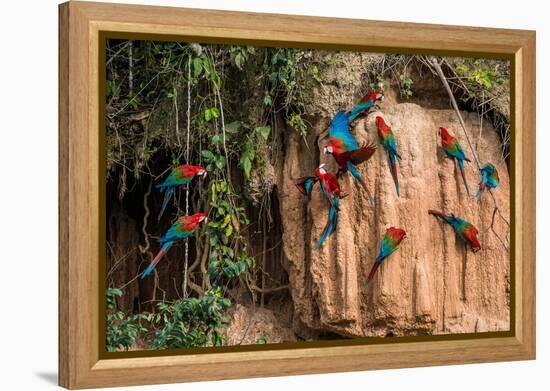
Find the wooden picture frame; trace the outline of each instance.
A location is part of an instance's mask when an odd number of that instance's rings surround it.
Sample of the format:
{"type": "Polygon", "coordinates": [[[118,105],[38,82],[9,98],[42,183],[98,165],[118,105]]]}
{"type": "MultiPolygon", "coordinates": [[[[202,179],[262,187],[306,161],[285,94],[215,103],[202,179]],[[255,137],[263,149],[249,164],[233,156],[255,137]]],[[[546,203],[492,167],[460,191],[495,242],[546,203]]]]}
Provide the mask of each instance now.
{"type": "Polygon", "coordinates": [[[311,17],[81,2],[70,2],[59,5],[59,306],[59,385],[72,389],[81,388],[168,383],[191,381],[303,374],[530,359],[535,357],[535,32],[528,31],[311,17]],[[513,190],[515,195],[513,208],[511,284],[515,300],[511,312],[513,330],[505,336],[465,339],[461,337],[427,341],[409,339],[380,344],[376,343],[314,347],[270,348],[258,350],[196,353],[184,355],[104,358],[100,350],[100,332],[102,321],[99,308],[104,299],[100,291],[100,265],[102,225],[101,211],[105,210],[101,169],[102,150],[100,92],[100,42],[106,32],[136,36],[161,36],[165,39],[213,42],[246,42],[251,44],[351,48],[359,50],[412,53],[499,56],[509,58],[513,64],[511,125],[514,133],[513,190]]]}

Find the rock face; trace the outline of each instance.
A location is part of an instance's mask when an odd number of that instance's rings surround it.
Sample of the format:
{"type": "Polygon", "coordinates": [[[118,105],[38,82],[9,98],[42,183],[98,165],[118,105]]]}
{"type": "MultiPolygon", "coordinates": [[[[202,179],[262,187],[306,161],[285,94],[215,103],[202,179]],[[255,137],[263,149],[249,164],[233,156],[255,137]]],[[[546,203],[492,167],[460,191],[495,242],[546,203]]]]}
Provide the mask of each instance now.
{"type": "MultiPolygon", "coordinates": [[[[331,156],[320,153],[325,141],[315,139],[329,127],[330,115],[321,113],[311,120],[312,128],[307,147],[301,138],[290,129],[284,130],[286,138],[276,170],[277,180],[276,187],[282,219],[284,252],[286,256],[294,310],[293,331],[302,338],[329,333],[352,337],[459,333],[509,330],[509,287],[510,253],[501,240],[507,241],[508,226],[498,214],[493,217],[494,203],[489,194],[483,194],[480,202],[474,197],[480,176],[455,112],[411,103],[399,103],[391,91],[377,113],[373,113],[365,120],[359,120],[352,131],[359,141],[376,141],[378,148],[373,158],[359,168],[375,197],[375,207],[370,206],[365,192],[357,186],[349,173],[339,181],[349,196],[342,201],[338,229],[318,252],[314,246],[326,222],[328,208],[319,187],[313,191],[310,203],[294,188],[293,179],[311,174],[318,163],[326,163],[331,172],[336,172],[336,164],[331,156]],[[455,234],[451,227],[427,213],[428,208],[454,213],[478,227],[482,250],[475,254],[468,250],[455,234]],[[380,114],[393,129],[402,159],[398,163],[401,198],[397,197],[387,161],[387,154],[378,142],[375,119],[380,114]],[[458,138],[472,162],[465,165],[472,196],[467,197],[460,174],[452,161],[444,157],[437,132],[440,126],[445,127],[458,138]],[[375,259],[381,239],[389,226],[404,228],[409,233],[397,252],[385,261],[369,287],[365,288],[366,277],[375,259]]],[[[500,185],[494,194],[502,215],[509,220],[509,185],[508,168],[500,156],[498,134],[486,122],[479,138],[479,118],[476,114],[464,112],[463,117],[482,164],[490,162],[496,166],[500,176],[500,185]]],[[[358,97],[353,90],[347,100],[350,106],[358,97]]]]}
{"type": "MultiPolygon", "coordinates": [[[[272,310],[265,308],[251,308],[238,304],[230,316],[230,324],[226,332],[226,342],[228,346],[255,344],[258,339],[265,338],[266,343],[275,343],[296,341],[296,338],[292,330],[288,328],[288,317],[279,311],[276,315],[272,310]]],[[[291,311],[285,311],[290,315],[291,311]]]]}

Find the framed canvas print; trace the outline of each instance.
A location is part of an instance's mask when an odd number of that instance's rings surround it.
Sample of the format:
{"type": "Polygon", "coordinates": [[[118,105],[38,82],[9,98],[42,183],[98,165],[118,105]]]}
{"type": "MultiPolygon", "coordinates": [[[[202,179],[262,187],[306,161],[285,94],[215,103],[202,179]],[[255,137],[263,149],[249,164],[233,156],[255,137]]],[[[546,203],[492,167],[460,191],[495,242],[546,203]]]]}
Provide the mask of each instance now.
{"type": "Polygon", "coordinates": [[[529,359],[535,358],[535,32],[527,31],[79,2],[60,4],[60,348],[60,385],[69,388],[84,388],[529,359]]]}

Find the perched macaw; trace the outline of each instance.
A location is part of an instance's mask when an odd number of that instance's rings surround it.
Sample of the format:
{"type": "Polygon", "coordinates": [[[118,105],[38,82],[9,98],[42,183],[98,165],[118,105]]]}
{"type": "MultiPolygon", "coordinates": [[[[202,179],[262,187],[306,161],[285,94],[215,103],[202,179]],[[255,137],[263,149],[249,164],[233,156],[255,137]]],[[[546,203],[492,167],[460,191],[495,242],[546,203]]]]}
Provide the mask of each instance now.
{"type": "Polygon", "coordinates": [[[365,144],[360,147],[355,138],[350,131],[348,113],[340,111],[332,119],[329,131],[329,143],[324,148],[324,153],[333,155],[339,167],[338,175],[344,174],[349,170],[355,179],[366,191],[372,205],[374,200],[366,183],[356,166],[366,161],[372,157],[377,147],[373,144],[365,144]]]}
{"type": "Polygon", "coordinates": [[[459,168],[463,179],[467,194],[470,195],[469,189],[464,170],[464,161],[470,162],[471,161],[467,158],[463,149],[455,137],[454,137],[444,128],[440,126],[439,133],[441,138],[442,146],[444,151],[447,156],[455,161],[459,168]]]}
{"type": "Polygon", "coordinates": [[[162,245],[161,249],[153,260],[141,276],[142,279],[151,273],[159,261],[163,257],[174,242],[191,236],[199,223],[208,219],[204,213],[197,213],[190,216],[183,216],[179,217],[176,223],[172,225],[172,226],[158,242],[163,244],[162,245]]]}
{"type": "Polygon", "coordinates": [[[440,218],[452,226],[458,236],[465,242],[470,245],[471,248],[474,253],[481,249],[480,243],[477,238],[478,230],[470,223],[458,217],[453,214],[447,215],[442,212],[437,211],[433,210],[428,210],[428,213],[435,216],[440,218]]]}
{"type": "Polygon", "coordinates": [[[477,197],[480,198],[482,190],[494,189],[498,186],[499,182],[498,170],[491,164],[489,163],[484,166],[481,169],[482,178],[478,188],[477,197]]]}
{"type": "Polygon", "coordinates": [[[376,272],[386,257],[390,256],[390,255],[397,250],[398,246],[405,237],[406,239],[406,231],[400,228],[391,227],[387,229],[387,230],[381,242],[379,252],[372,267],[368,276],[366,284],[367,286],[372,280],[376,272]]]}
{"type": "Polygon", "coordinates": [[[165,191],[164,199],[162,207],[158,217],[159,221],[167,206],[174,193],[176,187],[180,186],[184,188],[189,185],[195,176],[205,177],[207,173],[206,169],[202,166],[182,165],[173,169],[166,179],[161,183],[155,186],[161,191],[165,191]]]}
{"type": "Polygon", "coordinates": [[[359,103],[353,107],[351,111],[349,112],[348,119],[350,123],[363,113],[368,114],[371,109],[375,106],[377,101],[384,101],[384,93],[371,92],[360,99],[359,103]]]}
{"type": "Polygon", "coordinates": [[[380,141],[383,146],[388,152],[388,160],[392,176],[395,184],[396,191],[398,198],[400,195],[399,184],[398,180],[397,167],[396,165],[397,159],[401,159],[401,158],[397,151],[397,143],[391,128],[387,125],[382,117],[378,116],[376,118],[378,133],[380,141]]]}
{"type": "Polygon", "coordinates": [[[318,250],[326,240],[336,229],[338,220],[339,206],[339,199],[346,197],[347,195],[341,191],[337,178],[325,169],[325,164],[321,164],[315,171],[318,180],[321,186],[322,191],[329,203],[329,213],[326,226],[323,230],[317,243],[316,247],[318,250]]]}

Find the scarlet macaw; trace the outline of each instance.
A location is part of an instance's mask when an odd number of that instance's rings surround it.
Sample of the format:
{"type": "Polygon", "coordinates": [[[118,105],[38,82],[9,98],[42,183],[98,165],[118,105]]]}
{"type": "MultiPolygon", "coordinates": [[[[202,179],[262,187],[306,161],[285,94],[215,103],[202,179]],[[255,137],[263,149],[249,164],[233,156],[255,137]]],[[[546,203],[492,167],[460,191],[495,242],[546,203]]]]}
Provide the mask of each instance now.
{"type": "Polygon", "coordinates": [[[162,207],[158,217],[159,221],[167,206],[174,193],[176,187],[181,186],[184,188],[189,185],[195,176],[205,177],[207,173],[206,169],[202,166],[182,165],[173,169],[166,179],[161,183],[155,186],[161,191],[165,191],[164,199],[162,207]]]}
{"type": "Polygon", "coordinates": [[[324,148],[324,154],[332,154],[340,168],[337,175],[344,174],[349,170],[357,182],[360,183],[367,193],[370,201],[373,206],[374,200],[367,185],[356,166],[370,159],[374,153],[376,148],[375,144],[365,144],[360,147],[355,138],[350,132],[349,123],[349,114],[340,110],[332,119],[329,131],[329,143],[324,148]]]}
{"type": "Polygon", "coordinates": [[[470,245],[471,248],[474,253],[481,249],[480,243],[477,238],[478,230],[470,223],[466,221],[461,218],[457,217],[453,214],[447,215],[442,212],[437,211],[433,210],[428,210],[428,213],[435,216],[440,218],[444,221],[448,223],[455,231],[458,236],[465,242],[470,245]]]}
{"type": "Polygon", "coordinates": [[[325,164],[321,164],[315,171],[316,176],[308,176],[299,178],[295,181],[295,185],[302,194],[309,196],[314,185],[319,182],[324,195],[329,204],[329,213],[326,225],[321,234],[316,246],[317,250],[335,230],[338,222],[339,203],[339,199],[343,198],[347,196],[340,188],[337,178],[326,170],[325,164]]]}
{"type": "Polygon", "coordinates": [[[203,221],[207,221],[207,216],[203,213],[197,213],[190,216],[183,216],[179,217],[176,223],[172,225],[172,226],[158,242],[163,244],[159,252],[141,276],[142,279],[151,273],[159,261],[163,257],[174,242],[191,236],[199,223],[203,221]]]}
{"type": "Polygon", "coordinates": [[[381,143],[388,152],[388,159],[391,172],[395,185],[396,191],[398,198],[400,195],[399,186],[396,163],[398,158],[401,159],[401,158],[397,151],[397,143],[391,128],[387,125],[382,117],[378,116],[376,118],[378,133],[381,143]]]}
{"type": "Polygon", "coordinates": [[[499,185],[499,179],[498,172],[492,164],[489,163],[484,166],[481,169],[482,178],[478,189],[477,196],[479,200],[482,190],[494,189],[499,185]]]}
{"type": "Polygon", "coordinates": [[[336,229],[338,220],[339,206],[339,199],[343,198],[347,195],[341,191],[337,178],[325,169],[325,164],[321,164],[315,171],[318,180],[321,186],[322,191],[329,203],[329,213],[326,226],[323,230],[317,243],[316,247],[318,250],[326,240],[336,229]]]}
{"type": "Polygon", "coordinates": [[[366,287],[371,282],[376,272],[384,260],[386,258],[396,251],[399,245],[404,238],[406,238],[406,231],[400,228],[391,227],[387,229],[387,230],[381,242],[379,252],[367,278],[366,287]]]}
{"type": "Polygon", "coordinates": [[[464,161],[470,162],[471,161],[467,158],[463,149],[455,137],[454,137],[444,128],[440,126],[439,132],[441,139],[443,149],[447,156],[455,161],[459,168],[463,179],[467,194],[470,195],[469,190],[468,184],[465,176],[464,167],[464,161]]]}
{"type": "Polygon", "coordinates": [[[384,93],[371,92],[360,99],[359,103],[352,108],[351,112],[349,112],[348,118],[350,123],[353,121],[359,116],[364,113],[368,114],[373,107],[376,107],[376,101],[384,101],[384,93]]]}

